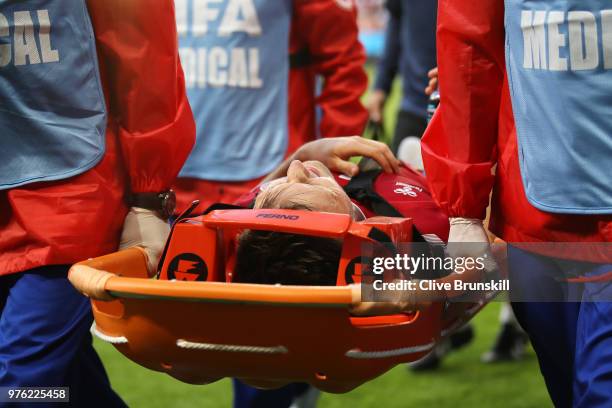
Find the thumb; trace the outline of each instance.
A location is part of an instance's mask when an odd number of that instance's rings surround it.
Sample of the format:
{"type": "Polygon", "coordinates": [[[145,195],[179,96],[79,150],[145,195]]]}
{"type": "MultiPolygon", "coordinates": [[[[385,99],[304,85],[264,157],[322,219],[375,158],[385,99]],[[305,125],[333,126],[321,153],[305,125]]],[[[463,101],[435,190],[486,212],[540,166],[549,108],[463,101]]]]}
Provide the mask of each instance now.
{"type": "Polygon", "coordinates": [[[349,161],[343,160],[337,157],[333,162],[333,170],[334,170],[348,176],[355,176],[359,171],[358,165],[349,161]]]}

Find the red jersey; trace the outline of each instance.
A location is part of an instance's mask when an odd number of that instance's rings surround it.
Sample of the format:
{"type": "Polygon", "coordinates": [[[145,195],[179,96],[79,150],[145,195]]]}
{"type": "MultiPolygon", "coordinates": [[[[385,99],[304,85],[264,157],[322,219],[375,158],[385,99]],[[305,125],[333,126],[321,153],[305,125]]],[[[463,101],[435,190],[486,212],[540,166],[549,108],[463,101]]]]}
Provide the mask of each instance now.
{"type": "Polygon", "coordinates": [[[178,173],[194,142],[195,128],[191,111],[185,95],[183,75],[178,56],[173,1],[156,1],[154,5],[144,0],[106,0],[87,2],[95,33],[101,78],[108,111],[105,156],[95,167],[77,176],[58,181],[34,183],[0,192],[0,275],[14,273],[45,265],[70,263],[116,251],[127,209],[124,197],[126,189],[135,192],[158,192],[168,188],[178,173]]]}

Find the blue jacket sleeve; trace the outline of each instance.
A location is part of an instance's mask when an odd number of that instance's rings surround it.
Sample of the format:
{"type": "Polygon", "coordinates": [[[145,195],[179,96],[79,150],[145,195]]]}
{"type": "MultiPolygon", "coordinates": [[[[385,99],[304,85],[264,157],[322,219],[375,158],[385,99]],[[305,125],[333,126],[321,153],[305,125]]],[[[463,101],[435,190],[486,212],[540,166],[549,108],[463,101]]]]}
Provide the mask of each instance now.
{"type": "MultiPolygon", "coordinates": [[[[383,55],[379,63],[377,73],[375,84],[375,89],[384,91],[388,94],[390,91],[392,83],[397,72],[401,49],[400,39],[399,39],[401,27],[401,2],[399,0],[393,7],[388,6],[390,14],[385,37],[385,47],[383,55]]],[[[388,3],[396,3],[392,1],[388,3]]]]}

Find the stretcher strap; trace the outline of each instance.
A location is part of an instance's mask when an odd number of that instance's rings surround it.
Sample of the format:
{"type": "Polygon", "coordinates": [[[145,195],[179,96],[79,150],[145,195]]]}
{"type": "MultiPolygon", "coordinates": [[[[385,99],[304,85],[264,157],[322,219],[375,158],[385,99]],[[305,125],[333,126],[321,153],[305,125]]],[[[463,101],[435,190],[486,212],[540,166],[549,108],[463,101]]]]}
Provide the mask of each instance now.
{"type": "Polygon", "coordinates": [[[220,344],[192,342],[182,339],[178,339],[176,343],[179,348],[201,350],[206,351],[229,352],[251,353],[260,354],[284,354],[288,353],[287,347],[281,346],[277,346],[271,347],[242,345],[220,344]]]}
{"type": "Polygon", "coordinates": [[[98,330],[95,321],[92,325],[90,330],[93,335],[106,342],[113,344],[126,344],[128,343],[128,339],[126,337],[122,336],[112,336],[105,334],[98,330]]]}
{"type": "Polygon", "coordinates": [[[348,196],[372,210],[375,214],[390,217],[404,217],[399,211],[384,198],[375,191],[374,186],[374,181],[382,171],[379,169],[372,169],[374,170],[363,171],[357,176],[352,178],[350,182],[343,187],[348,196]]]}
{"type": "Polygon", "coordinates": [[[362,351],[358,349],[353,349],[346,352],[345,355],[350,358],[361,359],[375,359],[386,358],[419,353],[430,350],[435,346],[435,341],[427,344],[415,346],[401,348],[381,351],[362,351]]]}

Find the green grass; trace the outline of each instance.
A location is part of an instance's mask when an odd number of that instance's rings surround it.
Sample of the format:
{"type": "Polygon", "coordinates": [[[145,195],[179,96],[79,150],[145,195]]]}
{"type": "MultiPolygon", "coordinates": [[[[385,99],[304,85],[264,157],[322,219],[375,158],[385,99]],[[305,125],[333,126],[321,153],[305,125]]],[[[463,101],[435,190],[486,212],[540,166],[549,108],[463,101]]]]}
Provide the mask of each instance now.
{"type": "MultiPolygon", "coordinates": [[[[385,408],[392,407],[415,407],[458,408],[467,407],[526,408],[551,406],[532,349],[521,362],[486,365],[480,362],[480,355],[488,349],[493,342],[498,326],[497,318],[500,304],[494,302],[475,318],[476,338],[468,347],[448,356],[438,371],[416,375],[401,366],[347,394],[340,395],[324,394],[320,401],[319,408],[368,407],[385,408]]],[[[166,375],[145,369],[128,360],[110,345],[97,341],[95,345],[103,360],[114,388],[131,407],[231,407],[231,382],[227,379],[205,386],[193,386],[182,383],[166,375]]],[[[389,141],[395,125],[395,116],[399,102],[399,82],[395,82],[393,92],[386,105],[384,120],[389,141]]],[[[367,71],[372,77],[372,68],[367,71]]]]}
{"type": "MultiPolygon", "coordinates": [[[[404,366],[400,366],[349,393],[340,395],[324,394],[320,400],[320,408],[369,407],[385,408],[390,407],[417,407],[456,408],[467,407],[526,408],[551,406],[538,370],[535,356],[531,348],[521,362],[487,365],[480,362],[479,357],[492,344],[498,325],[497,320],[499,304],[494,302],[475,318],[476,338],[469,346],[448,356],[438,371],[428,373],[412,374],[404,366]]],[[[97,341],[95,345],[103,360],[114,388],[131,407],[231,407],[231,382],[226,379],[207,386],[193,386],[182,383],[166,375],[145,369],[128,360],[110,345],[97,341]]]]}

